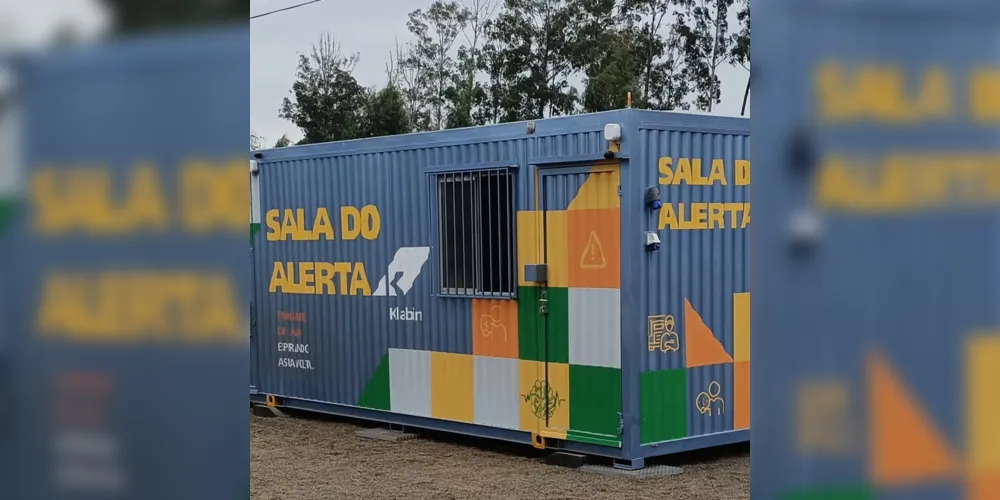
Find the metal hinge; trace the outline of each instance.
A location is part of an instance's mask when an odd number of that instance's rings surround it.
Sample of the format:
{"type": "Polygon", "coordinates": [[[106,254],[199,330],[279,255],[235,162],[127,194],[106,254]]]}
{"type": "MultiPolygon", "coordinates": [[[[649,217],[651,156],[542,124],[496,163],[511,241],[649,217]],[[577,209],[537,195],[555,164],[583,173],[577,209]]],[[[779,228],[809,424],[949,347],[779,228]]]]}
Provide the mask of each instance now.
{"type": "Polygon", "coordinates": [[[618,187],[618,196],[621,197],[622,195],[622,187],[620,184],[618,187]]]}
{"type": "Polygon", "coordinates": [[[620,437],[623,436],[624,426],[623,412],[618,412],[619,420],[619,426],[618,433],[620,437]]]}
{"type": "Polygon", "coordinates": [[[544,289],[540,291],[540,296],[538,300],[539,308],[539,313],[542,315],[547,315],[548,311],[547,304],[548,300],[547,299],[547,290],[544,289]]]}

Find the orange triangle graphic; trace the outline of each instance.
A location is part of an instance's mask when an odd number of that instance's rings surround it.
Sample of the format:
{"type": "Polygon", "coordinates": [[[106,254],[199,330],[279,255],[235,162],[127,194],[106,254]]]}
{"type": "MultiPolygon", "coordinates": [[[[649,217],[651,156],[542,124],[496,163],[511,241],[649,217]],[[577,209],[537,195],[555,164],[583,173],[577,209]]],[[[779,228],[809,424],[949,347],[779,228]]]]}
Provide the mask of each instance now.
{"type": "Polygon", "coordinates": [[[960,465],[956,454],[915,400],[886,360],[879,354],[873,353],[868,356],[869,436],[869,463],[871,479],[879,486],[899,486],[930,482],[959,477],[960,465]]]}
{"type": "Polygon", "coordinates": [[[685,298],[685,309],[684,322],[686,362],[687,367],[693,367],[729,363],[733,363],[733,359],[726,351],[722,345],[714,336],[712,331],[704,322],[701,317],[695,310],[689,300],[685,298]]]}

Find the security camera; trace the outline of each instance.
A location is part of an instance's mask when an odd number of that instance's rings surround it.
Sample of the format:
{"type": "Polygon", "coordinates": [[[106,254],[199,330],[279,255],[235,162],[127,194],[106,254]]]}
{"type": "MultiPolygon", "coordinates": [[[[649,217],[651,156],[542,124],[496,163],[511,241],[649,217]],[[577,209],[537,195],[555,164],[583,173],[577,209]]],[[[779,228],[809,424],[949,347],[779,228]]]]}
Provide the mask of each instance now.
{"type": "Polygon", "coordinates": [[[644,236],[645,236],[645,240],[644,244],[646,249],[649,251],[657,251],[661,247],[661,242],[656,232],[651,231],[647,231],[644,236]]]}

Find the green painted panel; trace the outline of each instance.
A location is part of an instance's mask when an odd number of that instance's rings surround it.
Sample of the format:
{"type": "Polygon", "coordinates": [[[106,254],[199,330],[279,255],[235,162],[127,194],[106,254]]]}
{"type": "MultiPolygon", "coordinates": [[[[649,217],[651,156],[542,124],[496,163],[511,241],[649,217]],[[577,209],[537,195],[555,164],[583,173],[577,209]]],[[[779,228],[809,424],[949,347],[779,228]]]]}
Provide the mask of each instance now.
{"type": "Polygon", "coordinates": [[[548,326],[548,344],[547,348],[541,325],[542,317],[539,313],[538,304],[540,288],[534,287],[519,287],[518,296],[518,314],[519,358],[523,360],[542,361],[557,363],[569,363],[568,328],[568,288],[548,288],[548,314],[545,320],[548,326]]]}
{"type": "Polygon", "coordinates": [[[251,223],[250,226],[250,234],[251,244],[253,241],[255,236],[260,230],[260,223],[251,223]]]}
{"type": "Polygon", "coordinates": [[[568,317],[569,311],[568,288],[548,288],[548,305],[549,311],[547,320],[548,330],[548,361],[555,363],[569,363],[568,317]]]}
{"type": "Polygon", "coordinates": [[[10,224],[17,212],[18,206],[19,205],[18,200],[11,198],[4,198],[0,197],[0,231],[3,231],[10,224]]]}
{"type": "Polygon", "coordinates": [[[359,400],[358,406],[373,409],[391,411],[390,386],[389,355],[384,355],[381,360],[379,365],[367,385],[359,400]]]}
{"type": "Polygon", "coordinates": [[[864,486],[852,487],[828,488],[805,492],[806,491],[789,494],[783,496],[783,500],[873,500],[875,497],[874,492],[871,488],[864,486]]]}
{"type": "Polygon", "coordinates": [[[518,332],[519,358],[523,360],[538,361],[543,361],[542,355],[544,346],[540,336],[538,305],[538,287],[518,287],[518,332]]]}
{"type": "Polygon", "coordinates": [[[613,439],[609,437],[582,432],[575,431],[571,429],[567,433],[567,440],[583,443],[616,448],[621,448],[621,441],[618,439],[613,439]]]}
{"type": "Polygon", "coordinates": [[[672,370],[650,371],[641,373],[641,444],[648,444],[687,437],[687,370],[683,369],[672,370]]]}
{"type": "MultiPolygon", "coordinates": [[[[574,435],[615,442],[619,441],[620,416],[622,400],[622,382],[621,369],[578,365],[570,365],[569,370],[570,395],[569,399],[570,411],[570,432],[567,437],[572,440],[574,435]]],[[[596,444],[609,444],[605,442],[596,444]]]]}

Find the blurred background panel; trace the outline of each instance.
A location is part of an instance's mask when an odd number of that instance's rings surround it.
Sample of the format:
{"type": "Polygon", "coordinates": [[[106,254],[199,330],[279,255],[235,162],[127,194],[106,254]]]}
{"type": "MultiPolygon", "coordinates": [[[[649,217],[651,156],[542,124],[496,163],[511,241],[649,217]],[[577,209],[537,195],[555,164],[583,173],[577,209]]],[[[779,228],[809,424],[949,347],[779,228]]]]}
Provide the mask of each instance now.
{"type": "Polygon", "coordinates": [[[1000,6],[994,2],[846,1],[797,2],[783,0],[754,4],[757,80],[754,87],[753,159],[760,166],[754,186],[753,311],[752,371],[752,494],[754,498],[839,499],[898,498],[1000,498],[1000,434],[995,423],[1000,404],[1000,358],[998,293],[1000,142],[997,99],[1000,94],[1000,6]]]}
{"type": "Polygon", "coordinates": [[[0,335],[0,385],[11,405],[3,417],[2,474],[12,498],[248,498],[248,450],[246,399],[249,272],[247,268],[249,45],[248,4],[217,2],[87,2],[62,0],[38,4],[35,10],[4,4],[0,10],[17,27],[0,39],[0,65],[5,83],[0,91],[0,297],[5,324],[0,335]],[[78,223],[39,232],[53,212],[78,223]]]}

